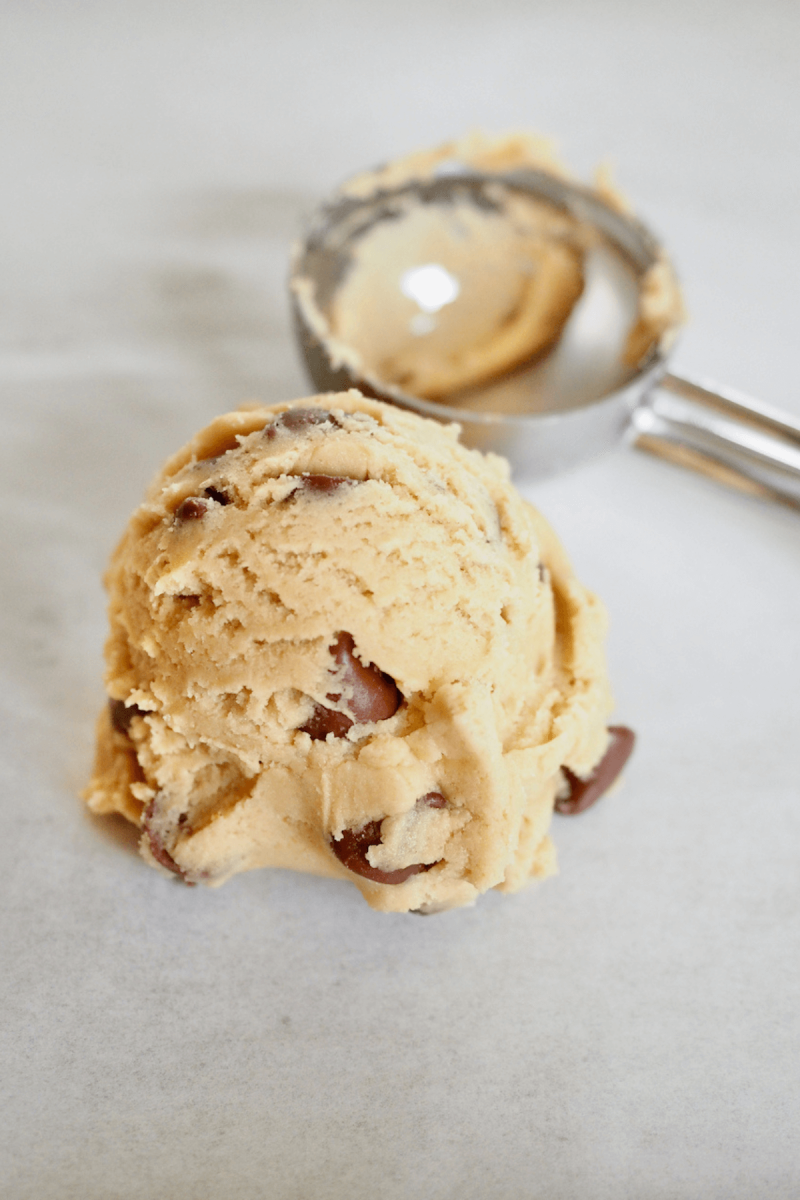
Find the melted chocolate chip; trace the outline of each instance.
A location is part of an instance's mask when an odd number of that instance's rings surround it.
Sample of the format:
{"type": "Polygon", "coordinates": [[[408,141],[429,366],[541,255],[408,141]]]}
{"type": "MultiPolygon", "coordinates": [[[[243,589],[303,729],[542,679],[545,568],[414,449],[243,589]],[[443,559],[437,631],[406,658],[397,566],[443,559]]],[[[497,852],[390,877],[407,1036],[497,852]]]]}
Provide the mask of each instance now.
{"type": "MultiPolygon", "coordinates": [[[[324,739],[331,732],[336,737],[343,737],[354,723],[383,721],[392,716],[401,705],[403,698],[393,678],[374,664],[364,665],[354,653],[355,645],[352,635],[341,631],[331,649],[339,677],[350,693],[346,701],[348,712],[346,713],[315,703],[313,715],[300,729],[316,740],[324,739]]],[[[336,703],[341,699],[342,693],[328,693],[326,697],[336,703]]]]}
{"type": "Polygon", "coordinates": [[[135,705],[127,706],[123,700],[109,699],[108,704],[112,727],[118,732],[129,737],[130,724],[135,716],[145,716],[144,711],[135,705]]]}
{"type": "Polygon", "coordinates": [[[288,498],[292,498],[301,493],[322,494],[330,494],[345,486],[352,485],[359,482],[348,477],[314,474],[304,474],[298,477],[298,483],[288,498]]]}
{"type": "Polygon", "coordinates": [[[590,807],[605,793],[621,772],[632,752],[635,741],[635,733],[625,726],[615,726],[608,729],[611,739],[607,752],[587,780],[581,780],[567,768],[561,768],[570,786],[569,795],[555,801],[555,811],[564,815],[577,815],[590,807]]]}
{"type": "Polygon", "coordinates": [[[231,503],[231,499],[228,494],[212,486],[208,486],[203,489],[205,497],[212,500],[221,505],[225,506],[231,503]]]}
{"type": "Polygon", "coordinates": [[[181,502],[175,511],[175,517],[178,521],[197,520],[203,518],[209,507],[207,501],[198,497],[188,497],[181,502]]]}
{"type": "Polygon", "coordinates": [[[316,408],[292,408],[280,414],[264,428],[264,434],[268,440],[274,440],[280,432],[301,433],[312,427],[327,425],[332,427],[341,428],[340,422],[327,410],[316,408]]]}
{"type": "MultiPolygon", "coordinates": [[[[372,821],[359,830],[345,830],[339,840],[333,839],[330,844],[335,855],[344,866],[352,872],[372,881],[387,885],[397,885],[403,883],[411,876],[428,871],[433,864],[414,864],[392,871],[384,871],[372,866],[366,856],[368,849],[381,842],[381,821],[372,821]]],[[[430,792],[416,801],[417,805],[423,804],[429,807],[440,808],[447,806],[445,798],[439,792],[430,792]]]]}

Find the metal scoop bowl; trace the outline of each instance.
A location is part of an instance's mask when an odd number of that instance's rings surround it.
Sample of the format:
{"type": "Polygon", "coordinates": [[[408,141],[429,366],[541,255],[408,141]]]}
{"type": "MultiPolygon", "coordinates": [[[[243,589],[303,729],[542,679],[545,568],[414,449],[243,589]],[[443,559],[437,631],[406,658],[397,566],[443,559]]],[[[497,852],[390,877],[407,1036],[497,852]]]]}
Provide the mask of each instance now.
{"type": "MultiPolygon", "coordinates": [[[[599,192],[530,167],[488,173],[448,161],[429,179],[407,181],[360,196],[342,190],[317,210],[293,255],[290,288],[297,338],[312,381],[321,392],[356,387],[366,394],[445,422],[458,421],[464,444],[506,456],[517,478],[543,478],[592,458],[624,441],[746,491],[800,508],[800,420],[726,388],[677,376],[666,370],[681,316],[657,332],[635,361],[630,360],[631,339],[642,315],[642,297],[657,263],[667,261],[660,243],[639,220],[613,206],[599,192]],[[435,357],[430,337],[443,315],[449,324],[448,362],[471,353],[471,332],[505,289],[511,294],[518,283],[502,273],[532,271],[509,254],[493,263],[491,245],[474,245],[468,266],[452,257],[466,238],[483,236],[483,224],[495,235],[504,220],[514,221],[513,205],[528,199],[571,224],[581,235],[582,290],[547,348],[510,362],[508,368],[434,398],[416,394],[382,366],[397,345],[435,357]],[[448,231],[451,260],[413,232],[420,222],[441,221],[448,231]],[[367,259],[379,264],[360,295],[357,273],[367,259]],[[359,320],[372,331],[369,354],[358,344],[359,320]],[[393,249],[383,268],[378,255],[384,242],[393,249]],[[360,296],[358,313],[345,311],[351,295],[360,296]]],[[[501,340],[512,317],[500,314],[495,341],[501,340]]]]}

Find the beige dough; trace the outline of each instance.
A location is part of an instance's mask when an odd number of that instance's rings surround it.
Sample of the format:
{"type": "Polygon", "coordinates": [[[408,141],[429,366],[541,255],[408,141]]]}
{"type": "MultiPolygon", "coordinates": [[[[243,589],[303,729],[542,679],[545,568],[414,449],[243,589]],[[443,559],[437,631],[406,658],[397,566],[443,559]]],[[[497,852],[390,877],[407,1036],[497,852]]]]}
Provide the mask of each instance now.
{"type": "Polygon", "coordinates": [[[429,912],[469,904],[490,887],[512,891],[555,870],[548,829],[564,766],[585,778],[605,753],[610,700],[604,656],[605,615],[600,603],[579,584],[547,523],[513,490],[505,461],[461,447],[455,426],[443,426],[350,392],[281,405],[247,408],[218,418],[168,462],[133,515],[107,572],[110,612],[106,683],[113,704],[100,713],[95,771],[85,796],[94,813],[118,812],[142,826],[141,852],[148,861],[193,883],[217,884],[251,867],[283,867],[351,881],[376,910],[429,912]],[[371,827],[378,832],[362,856],[377,880],[346,866],[342,849],[371,827]],[[388,711],[370,720],[351,669],[365,676],[369,704],[388,702],[388,711]],[[320,735],[320,722],[344,722],[345,729],[320,735]],[[411,867],[403,882],[382,881],[411,867]]]}
{"type": "Polygon", "coordinates": [[[358,242],[352,267],[336,293],[329,315],[333,337],[357,351],[366,371],[410,394],[434,400],[493,378],[547,351],[558,338],[583,288],[584,231],[575,222],[547,204],[503,190],[497,211],[481,209],[468,199],[449,205],[406,204],[405,215],[379,224],[358,242]],[[410,265],[444,273],[458,288],[457,298],[429,312],[401,290],[404,274],[410,265]]]}

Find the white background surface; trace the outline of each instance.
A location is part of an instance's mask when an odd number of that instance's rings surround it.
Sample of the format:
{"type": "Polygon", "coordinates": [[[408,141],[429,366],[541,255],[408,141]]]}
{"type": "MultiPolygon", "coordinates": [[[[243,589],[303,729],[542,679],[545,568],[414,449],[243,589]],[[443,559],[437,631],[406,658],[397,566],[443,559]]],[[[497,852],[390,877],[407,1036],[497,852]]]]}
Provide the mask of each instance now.
{"type": "Polygon", "coordinates": [[[531,127],[554,135],[578,172],[610,156],[622,186],[675,252],[693,317],[675,361],[799,413],[797,331],[800,266],[800,9],[793,3],[467,2],[212,3],[5,0],[0,13],[2,168],[0,293],[2,666],[2,1054],[1,1193],[10,1200],[202,1200],[219,1197],[288,1200],[526,1200],[796,1197],[800,1192],[797,1127],[800,976],[799,517],[759,503],[627,450],[529,492],[559,529],[584,580],[603,594],[612,614],[610,653],[619,717],[639,729],[640,744],[621,791],[581,818],[555,820],[562,875],[518,897],[486,896],[475,909],[426,920],[375,914],[345,885],[279,872],[251,873],[215,891],[181,888],[140,862],[123,823],[88,818],[75,796],[89,772],[106,619],[99,572],[132,507],[161,460],[211,417],[251,396],[274,402],[308,391],[290,341],[284,294],[287,244],[314,200],[355,169],[472,128],[531,127]]]}

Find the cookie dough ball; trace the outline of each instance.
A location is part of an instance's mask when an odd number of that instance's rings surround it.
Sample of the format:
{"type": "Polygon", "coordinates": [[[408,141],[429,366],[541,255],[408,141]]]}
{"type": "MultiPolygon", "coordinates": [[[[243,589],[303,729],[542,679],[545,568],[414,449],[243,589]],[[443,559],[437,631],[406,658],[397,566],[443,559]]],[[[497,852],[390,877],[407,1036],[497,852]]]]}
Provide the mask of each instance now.
{"type": "Polygon", "coordinates": [[[505,461],[461,447],[455,426],[443,426],[351,392],[269,407],[247,408],[218,418],[167,463],[129,524],[107,572],[111,631],[106,650],[109,702],[99,719],[97,760],[86,798],[94,813],[119,812],[141,826],[144,858],[190,883],[216,884],[254,867],[282,867],[348,880],[379,910],[428,912],[469,904],[490,887],[512,891],[555,870],[548,831],[553,808],[592,778],[610,743],[605,723],[611,706],[603,650],[605,619],[601,604],[575,580],[561,547],[543,520],[511,487],[505,461]]]}

